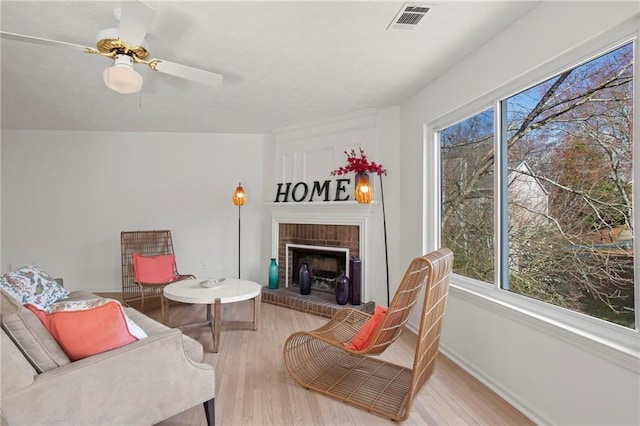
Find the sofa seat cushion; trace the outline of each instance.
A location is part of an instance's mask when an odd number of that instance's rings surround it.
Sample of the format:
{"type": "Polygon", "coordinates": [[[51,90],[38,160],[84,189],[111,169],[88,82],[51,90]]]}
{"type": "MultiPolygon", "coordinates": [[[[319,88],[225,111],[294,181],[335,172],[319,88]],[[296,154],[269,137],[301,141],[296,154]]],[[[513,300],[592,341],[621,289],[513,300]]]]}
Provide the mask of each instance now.
{"type": "MultiPolygon", "coordinates": [[[[127,307],[125,311],[129,317],[145,331],[148,336],[153,336],[169,329],[170,328],[152,319],[133,308],[127,307]]],[[[188,336],[182,334],[182,342],[184,351],[188,358],[195,362],[202,362],[204,354],[202,344],[188,336]]]]}
{"type": "Polygon", "coordinates": [[[69,364],[70,360],[49,332],[35,315],[2,290],[0,294],[0,298],[2,317],[2,327],[11,339],[29,361],[39,374],[40,373],[69,364]]]}
{"type": "Polygon", "coordinates": [[[3,330],[0,330],[1,337],[0,342],[0,346],[2,350],[1,377],[2,375],[0,394],[5,395],[19,389],[25,388],[32,384],[37,373],[31,364],[27,360],[3,330]]]}

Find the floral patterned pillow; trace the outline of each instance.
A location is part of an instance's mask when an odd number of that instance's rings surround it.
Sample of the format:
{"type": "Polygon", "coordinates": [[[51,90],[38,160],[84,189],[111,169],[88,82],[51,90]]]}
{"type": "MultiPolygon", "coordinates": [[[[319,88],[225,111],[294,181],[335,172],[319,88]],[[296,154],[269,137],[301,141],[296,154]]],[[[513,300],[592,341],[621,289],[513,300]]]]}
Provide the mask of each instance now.
{"type": "Polygon", "coordinates": [[[47,309],[50,305],[59,300],[68,297],[69,293],[66,289],[58,284],[53,278],[40,268],[33,265],[28,265],[17,270],[0,275],[0,287],[17,301],[23,305],[29,303],[41,309],[47,309]]]}

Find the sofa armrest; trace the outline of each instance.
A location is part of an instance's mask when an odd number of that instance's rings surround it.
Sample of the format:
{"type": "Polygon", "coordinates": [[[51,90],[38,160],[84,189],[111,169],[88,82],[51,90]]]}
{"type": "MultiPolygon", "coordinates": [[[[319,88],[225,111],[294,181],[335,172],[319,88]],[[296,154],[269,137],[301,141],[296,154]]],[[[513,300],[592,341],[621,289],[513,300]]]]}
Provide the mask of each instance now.
{"type": "Polygon", "coordinates": [[[153,424],[213,398],[215,394],[215,374],[212,365],[194,362],[185,355],[182,344],[181,332],[175,328],[165,331],[122,347],[65,365],[38,375],[32,385],[12,393],[3,395],[3,413],[10,424],[62,424],[66,425],[107,424],[153,424]]]}

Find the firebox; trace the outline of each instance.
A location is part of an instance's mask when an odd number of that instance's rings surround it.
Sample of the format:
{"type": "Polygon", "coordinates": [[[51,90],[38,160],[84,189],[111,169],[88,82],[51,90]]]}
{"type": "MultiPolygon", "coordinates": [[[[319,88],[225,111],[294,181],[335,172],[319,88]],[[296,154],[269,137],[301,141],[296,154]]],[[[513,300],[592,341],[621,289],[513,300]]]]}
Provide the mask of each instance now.
{"type": "Polygon", "coordinates": [[[320,291],[330,293],[334,293],[335,285],[335,281],[342,271],[348,275],[349,260],[349,249],[334,247],[291,244],[286,244],[286,260],[287,286],[299,287],[299,270],[303,263],[307,263],[311,272],[312,278],[311,287],[312,291],[320,291]]]}

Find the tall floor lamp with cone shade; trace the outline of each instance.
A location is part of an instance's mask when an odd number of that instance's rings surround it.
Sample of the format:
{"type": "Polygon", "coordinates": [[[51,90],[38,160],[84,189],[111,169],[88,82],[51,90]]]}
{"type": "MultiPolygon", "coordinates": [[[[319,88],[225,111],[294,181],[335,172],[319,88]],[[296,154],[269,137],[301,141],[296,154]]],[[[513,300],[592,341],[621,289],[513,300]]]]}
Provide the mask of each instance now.
{"type": "Polygon", "coordinates": [[[240,264],[241,260],[241,206],[245,205],[246,199],[246,193],[240,182],[232,195],[234,196],[232,197],[234,205],[238,206],[238,277],[240,280],[240,273],[241,269],[240,264]]]}

